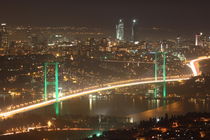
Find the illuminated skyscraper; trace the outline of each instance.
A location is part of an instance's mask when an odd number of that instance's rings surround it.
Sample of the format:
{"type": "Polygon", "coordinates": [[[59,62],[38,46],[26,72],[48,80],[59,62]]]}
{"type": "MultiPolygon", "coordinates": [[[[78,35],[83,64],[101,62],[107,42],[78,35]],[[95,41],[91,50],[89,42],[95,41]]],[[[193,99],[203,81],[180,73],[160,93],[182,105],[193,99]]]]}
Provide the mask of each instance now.
{"type": "Polygon", "coordinates": [[[204,44],[203,33],[199,33],[201,34],[196,34],[195,37],[195,46],[204,46],[204,44]]]}
{"type": "Polygon", "coordinates": [[[181,37],[179,36],[177,36],[176,41],[176,46],[179,47],[180,47],[180,43],[181,37]]]}
{"type": "Polygon", "coordinates": [[[132,20],[131,34],[131,41],[134,42],[136,41],[136,32],[135,27],[136,29],[137,20],[135,19],[132,20]]]}
{"type": "Polygon", "coordinates": [[[1,25],[0,36],[0,48],[7,48],[8,46],[8,36],[7,27],[6,23],[2,23],[1,25]]]}
{"type": "Polygon", "coordinates": [[[7,27],[6,23],[2,23],[1,26],[1,31],[3,32],[7,32],[7,27]]]}
{"type": "Polygon", "coordinates": [[[29,46],[32,46],[32,35],[31,30],[32,30],[31,26],[27,26],[26,34],[27,36],[29,46]]]}
{"type": "Polygon", "coordinates": [[[116,39],[122,41],[124,40],[124,24],[122,20],[123,19],[120,19],[118,24],[116,26],[116,39]]]}

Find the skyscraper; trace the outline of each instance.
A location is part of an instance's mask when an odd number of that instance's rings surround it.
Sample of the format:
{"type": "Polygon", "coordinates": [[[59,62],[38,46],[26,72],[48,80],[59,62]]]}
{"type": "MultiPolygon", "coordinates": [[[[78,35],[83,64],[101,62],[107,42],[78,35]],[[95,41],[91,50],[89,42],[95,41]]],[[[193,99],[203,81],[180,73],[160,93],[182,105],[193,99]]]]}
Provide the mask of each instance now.
{"type": "Polygon", "coordinates": [[[1,25],[0,36],[0,48],[7,48],[9,44],[8,43],[8,36],[7,27],[6,23],[2,23],[1,25]]]}
{"type": "Polygon", "coordinates": [[[176,46],[179,47],[180,47],[181,36],[177,36],[176,41],[176,46]]]}
{"type": "Polygon", "coordinates": [[[132,20],[131,34],[131,42],[135,42],[136,40],[136,29],[135,31],[136,28],[137,20],[135,19],[132,20]]]}
{"type": "Polygon", "coordinates": [[[203,33],[199,33],[201,34],[196,34],[195,37],[195,46],[204,46],[204,40],[203,33]]]}
{"type": "Polygon", "coordinates": [[[26,32],[29,46],[32,46],[32,32],[31,34],[32,27],[29,25],[28,24],[26,32]]]}
{"type": "Polygon", "coordinates": [[[116,26],[116,39],[122,41],[124,40],[124,24],[122,20],[121,18],[116,26]]]}

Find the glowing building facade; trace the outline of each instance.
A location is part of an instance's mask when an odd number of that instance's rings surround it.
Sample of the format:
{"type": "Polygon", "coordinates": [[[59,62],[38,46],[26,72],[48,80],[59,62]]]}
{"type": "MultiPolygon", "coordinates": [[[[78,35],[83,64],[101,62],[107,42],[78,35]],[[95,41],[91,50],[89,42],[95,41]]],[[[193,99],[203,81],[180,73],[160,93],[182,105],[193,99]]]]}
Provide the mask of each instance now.
{"type": "Polygon", "coordinates": [[[203,33],[199,33],[201,34],[196,34],[195,37],[195,46],[204,46],[204,40],[203,33]]]}
{"type": "Polygon", "coordinates": [[[6,23],[2,23],[1,25],[0,34],[0,48],[7,48],[8,46],[8,36],[7,27],[6,23]]]}
{"type": "Polygon", "coordinates": [[[122,19],[120,19],[118,24],[116,26],[116,39],[122,41],[124,40],[124,24],[122,19]]]}
{"type": "Polygon", "coordinates": [[[135,19],[132,20],[131,34],[131,42],[135,42],[136,40],[136,34],[135,27],[136,29],[137,20],[135,19]]]}

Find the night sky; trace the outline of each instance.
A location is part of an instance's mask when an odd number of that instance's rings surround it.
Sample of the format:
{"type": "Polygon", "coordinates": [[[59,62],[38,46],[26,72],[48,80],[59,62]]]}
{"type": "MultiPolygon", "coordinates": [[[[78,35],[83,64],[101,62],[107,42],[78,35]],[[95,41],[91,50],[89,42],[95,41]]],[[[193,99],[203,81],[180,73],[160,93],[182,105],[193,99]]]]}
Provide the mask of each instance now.
{"type": "Polygon", "coordinates": [[[210,4],[206,1],[198,0],[195,2],[192,0],[178,0],[171,2],[173,0],[140,0],[136,1],[132,0],[65,0],[0,0],[0,22],[6,22],[11,25],[18,25],[22,24],[25,25],[32,24],[30,25],[44,26],[48,25],[53,26],[73,25],[74,26],[89,26],[94,27],[113,28],[118,18],[122,18],[129,22],[133,18],[138,18],[140,27],[157,27],[173,29],[187,31],[201,31],[208,32],[210,29],[210,4]]]}

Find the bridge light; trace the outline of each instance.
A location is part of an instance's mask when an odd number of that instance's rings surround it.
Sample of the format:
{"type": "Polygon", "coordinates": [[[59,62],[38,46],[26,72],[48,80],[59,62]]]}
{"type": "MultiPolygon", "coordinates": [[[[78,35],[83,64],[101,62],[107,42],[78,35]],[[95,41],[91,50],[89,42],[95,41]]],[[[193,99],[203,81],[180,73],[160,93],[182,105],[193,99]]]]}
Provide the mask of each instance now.
{"type": "Polygon", "coordinates": [[[98,137],[102,136],[102,134],[103,133],[99,132],[95,135],[98,137]]]}
{"type": "Polygon", "coordinates": [[[48,127],[51,127],[52,126],[52,122],[50,121],[48,121],[47,124],[48,127]]]}

